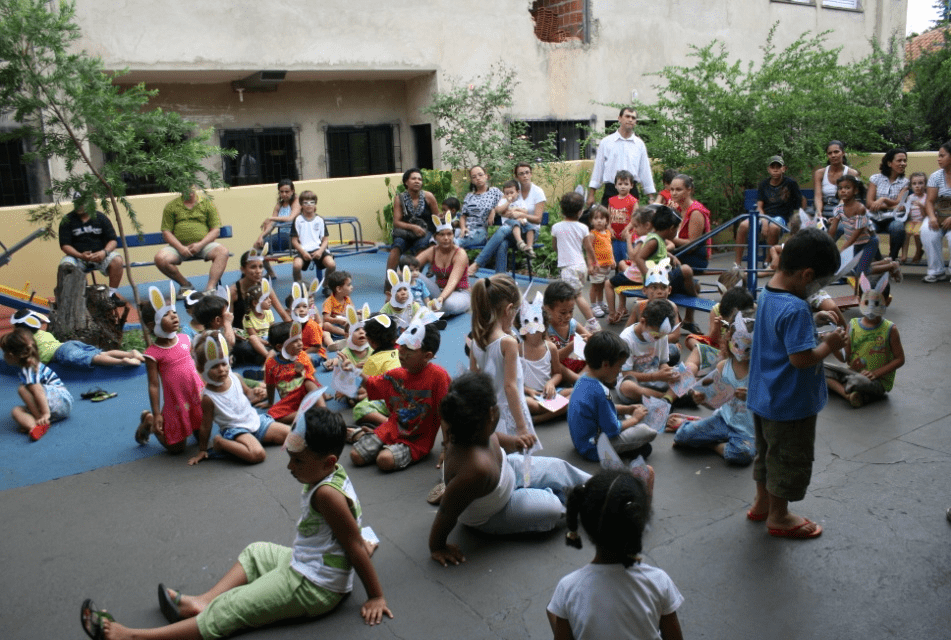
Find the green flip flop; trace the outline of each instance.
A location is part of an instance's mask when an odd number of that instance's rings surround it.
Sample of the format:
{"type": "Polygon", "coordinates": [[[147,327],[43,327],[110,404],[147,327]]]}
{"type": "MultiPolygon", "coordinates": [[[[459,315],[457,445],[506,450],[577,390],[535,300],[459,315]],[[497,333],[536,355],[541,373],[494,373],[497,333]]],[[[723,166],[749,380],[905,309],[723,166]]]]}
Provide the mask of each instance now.
{"type": "Polygon", "coordinates": [[[173,590],[175,594],[174,598],[169,595],[169,591],[162,582],[158,584],[158,598],[161,611],[167,621],[171,624],[183,620],[179,610],[182,596],[181,592],[173,590]]]}
{"type": "Polygon", "coordinates": [[[94,603],[91,599],[87,599],[82,603],[81,610],[81,624],[85,633],[93,640],[104,640],[103,620],[115,621],[115,617],[103,610],[97,610],[94,603]]]}
{"type": "Polygon", "coordinates": [[[118,395],[117,392],[112,392],[102,391],[90,398],[90,402],[101,402],[108,399],[116,397],[118,395]]]}

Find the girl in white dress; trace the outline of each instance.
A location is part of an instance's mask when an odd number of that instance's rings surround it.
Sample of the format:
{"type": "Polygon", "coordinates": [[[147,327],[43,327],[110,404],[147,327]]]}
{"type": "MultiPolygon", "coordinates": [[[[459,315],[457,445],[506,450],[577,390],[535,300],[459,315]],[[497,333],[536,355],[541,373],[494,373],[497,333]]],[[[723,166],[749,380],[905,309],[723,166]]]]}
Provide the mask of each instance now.
{"type": "Polygon", "coordinates": [[[542,448],[536,436],[524,393],[524,378],[520,362],[518,340],[511,334],[512,324],[521,304],[521,295],[514,280],[506,274],[497,274],[478,280],[472,289],[472,348],[470,354],[470,370],[484,372],[492,378],[497,397],[500,414],[497,431],[517,437],[523,450],[532,451],[542,448]]]}

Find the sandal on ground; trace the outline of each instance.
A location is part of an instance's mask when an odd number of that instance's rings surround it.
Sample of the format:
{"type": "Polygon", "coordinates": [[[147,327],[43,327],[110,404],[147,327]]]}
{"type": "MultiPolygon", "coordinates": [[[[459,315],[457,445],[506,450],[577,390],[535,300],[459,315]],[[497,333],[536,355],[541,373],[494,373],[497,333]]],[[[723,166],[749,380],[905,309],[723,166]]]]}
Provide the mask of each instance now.
{"type": "Polygon", "coordinates": [[[428,493],[426,500],[429,504],[434,505],[440,504],[442,498],[446,488],[444,482],[440,482],[428,493]]]}
{"type": "Polygon", "coordinates": [[[90,400],[100,394],[108,393],[103,389],[99,387],[95,387],[88,390],[80,395],[81,399],[86,400],[90,400]]]}
{"type": "Polygon", "coordinates": [[[100,640],[104,639],[103,620],[115,621],[114,617],[104,610],[97,610],[94,603],[91,599],[87,599],[82,603],[81,610],[81,624],[84,631],[87,635],[94,640],[100,640]]]}
{"type": "Polygon", "coordinates": [[[94,397],[90,398],[91,402],[101,402],[105,400],[117,397],[118,393],[114,392],[101,391],[100,393],[97,393],[94,397]]]}
{"type": "Polygon", "coordinates": [[[753,512],[752,509],[746,512],[746,517],[749,521],[754,522],[761,522],[766,520],[768,516],[768,512],[758,513],[753,512]]]}
{"type": "Polygon", "coordinates": [[[625,310],[621,311],[616,311],[610,315],[608,320],[609,324],[617,324],[626,319],[630,314],[625,310]]]}
{"type": "Polygon", "coordinates": [[[147,443],[151,434],[151,430],[154,420],[153,416],[149,410],[143,410],[140,416],[140,424],[137,428],[135,434],[135,440],[138,444],[143,445],[147,443]]]}
{"type": "Polygon", "coordinates": [[[683,322],[681,326],[682,329],[690,334],[699,335],[703,335],[703,331],[701,329],[696,323],[692,322],[683,322]]]}
{"type": "Polygon", "coordinates": [[[795,539],[808,539],[818,537],[823,531],[822,527],[806,518],[803,523],[789,529],[783,529],[769,528],[768,532],[770,536],[777,537],[795,539]],[[816,525],[812,531],[803,531],[809,525],[816,525]]]}
{"type": "Polygon", "coordinates": [[[48,422],[44,424],[38,424],[33,427],[29,432],[29,437],[33,442],[37,441],[43,437],[48,431],[50,427],[50,423],[48,422]]]}
{"type": "Polygon", "coordinates": [[[182,593],[177,591],[171,590],[175,593],[174,597],[170,596],[167,589],[163,583],[159,583],[157,592],[160,608],[163,615],[170,624],[177,622],[183,619],[180,613],[180,608],[182,593]]]}
{"type": "Polygon", "coordinates": [[[356,442],[366,434],[366,430],[362,427],[358,426],[354,426],[350,427],[347,427],[345,440],[347,444],[353,444],[356,442]]]}

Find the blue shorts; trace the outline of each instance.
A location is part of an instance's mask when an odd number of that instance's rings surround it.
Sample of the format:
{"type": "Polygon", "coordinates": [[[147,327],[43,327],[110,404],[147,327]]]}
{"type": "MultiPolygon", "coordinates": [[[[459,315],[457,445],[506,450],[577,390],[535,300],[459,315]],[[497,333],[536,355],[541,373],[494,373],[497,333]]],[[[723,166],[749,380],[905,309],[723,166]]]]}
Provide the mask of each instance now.
{"type": "Polygon", "coordinates": [[[428,247],[433,237],[428,231],[426,234],[411,241],[404,237],[394,235],[392,241],[391,246],[400,250],[401,254],[408,252],[414,255],[428,247]]]}
{"type": "Polygon", "coordinates": [[[260,442],[262,442],[270,426],[275,420],[267,413],[262,413],[258,415],[260,420],[258,430],[252,433],[246,429],[238,427],[232,427],[219,430],[219,435],[226,440],[234,441],[239,436],[245,434],[250,433],[260,442]]]}
{"type": "Polygon", "coordinates": [[[612,237],[611,241],[614,258],[617,263],[623,260],[628,260],[627,251],[627,242],[624,240],[619,240],[612,237]]]}
{"type": "Polygon", "coordinates": [[[50,411],[50,423],[62,420],[68,417],[71,411],[73,399],[66,387],[61,385],[43,385],[50,411]]]}
{"type": "Polygon", "coordinates": [[[74,366],[93,368],[93,358],[102,352],[99,348],[76,340],[71,340],[63,343],[55,352],[53,356],[52,362],[74,366]]]}

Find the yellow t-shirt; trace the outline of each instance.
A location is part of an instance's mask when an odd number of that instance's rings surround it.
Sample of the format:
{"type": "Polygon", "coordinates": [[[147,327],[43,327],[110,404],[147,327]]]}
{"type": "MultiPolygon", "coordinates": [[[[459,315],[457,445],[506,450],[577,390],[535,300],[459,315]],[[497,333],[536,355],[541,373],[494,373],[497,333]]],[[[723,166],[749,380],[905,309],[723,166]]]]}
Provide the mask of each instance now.
{"type": "Polygon", "coordinates": [[[401,366],[397,350],[385,350],[383,351],[375,352],[368,357],[363,367],[363,373],[364,377],[382,375],[390,370],[401,366]]]}

